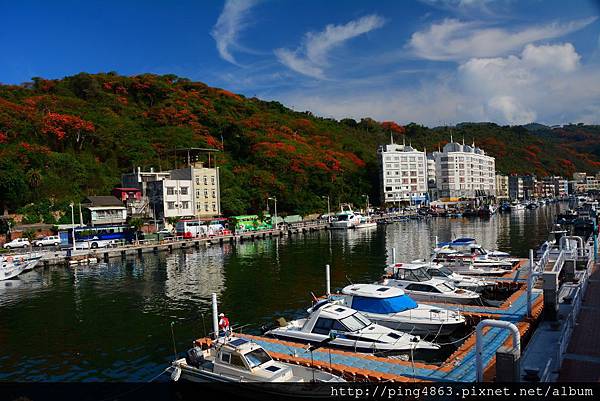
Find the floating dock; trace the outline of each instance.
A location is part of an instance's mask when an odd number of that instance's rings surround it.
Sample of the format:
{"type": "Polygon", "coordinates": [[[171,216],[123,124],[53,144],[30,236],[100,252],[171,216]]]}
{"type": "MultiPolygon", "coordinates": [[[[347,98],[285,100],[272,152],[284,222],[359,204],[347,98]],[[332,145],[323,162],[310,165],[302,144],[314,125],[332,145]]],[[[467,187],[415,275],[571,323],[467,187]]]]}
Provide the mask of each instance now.
{"type": "Polygon", "coordinates": [[[585,243],[581,239],[579,248],[559,247],[549,248],[540,260],[531,265],[528,260],[522,260],[503,276],[496,278],[498,285],[517,288],[499,307],[468,305],[438,304],[446,308],[458,310],[466,316],[469,324],[475,325],[484,320],[508,322],[516,327],[520,340],[521,347],[515,347],[511,332],[500,327],[486,327],[482,328],[480,361],[483,369],[479,377],[477,366],[477,336],[475,329],[454,352],[440,364],[432,364],[392,357],[385,357],[350,352],[337,349],[319,348],[309,351],[306,344],[240,333],[234,335],[254,341],[270,353],[272,357],[280,361],[314,367],[342,376],[349,381],[390,382],[411,382],[415,381],[448,382],[503,381],[501,375],[506,374],[506,356],[518,349],[519,353],[511,362],[515,381],[549,381],[558,379],[547,373],[561,371],[561,378],[571,377],[577,369],[592,367],[596,368],[592,375],[597,378],[600,373],[600,341],[592,333],[600,324],[600,302],[598,297],[586,301],[590,312],[594,312],[596,317],[587,319],[587,324],[574,326],[584,316],[577,316],[581,299],[586,291],[600,292],[600,273],[596,273],[593,280],[588,280],[589,275],[595,270],[593,241],[585,243]],[[581,351],[591,341],[595,343],[593,355],[581,351]],[[503,369],[497,368],[497,357],[500,351],[503,356],[503,369]],[[526,376],[537,369],[542,374],[534,380],[526,376]],[[560,315],[559,310],[566,311],[571,304],[569,316],[560,315]],[[565,294],[573,295],[574,291],[582,297],[574,299],[565,294]],[[544,331],[546,326],[551,327],[552,332],[544,331]],[[559,333],[560,341],[556,342],[556,333],[559,333]]]}

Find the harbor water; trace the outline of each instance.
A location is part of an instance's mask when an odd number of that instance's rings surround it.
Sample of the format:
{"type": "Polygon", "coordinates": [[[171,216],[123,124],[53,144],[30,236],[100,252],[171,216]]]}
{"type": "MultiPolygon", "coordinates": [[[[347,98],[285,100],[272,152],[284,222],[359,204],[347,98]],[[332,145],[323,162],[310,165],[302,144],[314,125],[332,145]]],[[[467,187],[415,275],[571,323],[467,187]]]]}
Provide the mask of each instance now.
{"type": "Polygon", "coordinates": [[[547,239],[555,214],[564,205],[554,204],[535,209],[496,215],[489,219],[459,219],[437,218],[399,222],[370,229],[346,231],[324,231],[236,244],[212,245],[204,249],[145,255],[141,258],[111,261],[93,266],[36,268],[14,280],[0,282],[0,381],[146,381],[160,373],[173,358],[172,321],[178,353],[185,351],[194,339],[205,335],[211,328],[210,293],[217,293],[221,311],[227,314],[233,326],[249,333],[260,333],[261,326],[282,316],[289,320],[303,315],[312,298],[311,292],[318,296],[325,292],[324,264],[331,264],[332,288],[340,288],[351,282],[373,282],[380,277],[386,264],[391,262],[391,249],[396,248],[397,262],[429,257],[436,235],[441,242],[458,237],[473,237],[486,248],[506,251],[518,257],[526,257],[530,248],[534,248],[547,239]]]}

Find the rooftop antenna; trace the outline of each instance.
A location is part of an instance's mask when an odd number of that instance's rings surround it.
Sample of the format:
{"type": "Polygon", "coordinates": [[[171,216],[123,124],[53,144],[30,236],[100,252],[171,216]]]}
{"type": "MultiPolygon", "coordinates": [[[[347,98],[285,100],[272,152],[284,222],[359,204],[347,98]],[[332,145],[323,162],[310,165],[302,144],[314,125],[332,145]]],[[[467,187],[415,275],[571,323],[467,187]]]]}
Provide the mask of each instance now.
{"type": "Polygon", "coordinates": [[[390,143],[393,144],[394,144],[393,134],[390,130],[390,143]]]}
{"type": "Polygon", "coordinates": [[[405,138],[403,135],[403,146],[407,146],[405,144],[405,138]]]}
{"type": "Polygon", "coordinates": [[[462,142],[463,146],[465,145],[465,141],[464,136],[463,134],[462,142]]]}

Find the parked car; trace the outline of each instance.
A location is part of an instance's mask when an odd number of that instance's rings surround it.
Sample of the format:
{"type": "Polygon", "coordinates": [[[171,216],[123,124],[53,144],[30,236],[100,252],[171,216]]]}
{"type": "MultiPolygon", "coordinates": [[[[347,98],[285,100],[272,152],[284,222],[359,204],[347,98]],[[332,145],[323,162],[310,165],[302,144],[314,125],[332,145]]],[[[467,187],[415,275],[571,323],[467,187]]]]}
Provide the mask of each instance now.
{"type": "Polygon", "coordinates": [[[25,248],[31,246],[30,241],[26,238],[17,238],[7,243],[5,243],[3,247],[6,249],[23,248],[25,248]]]}
{"type": "Polygon", "coordinates": [[[42,238],[34,241],[32,245],[40,247],[45,246],[59,246],[61,241],[60,240],[59,236],[46,236],[42,238]]]}
{"type": "Polygon", "coordinates": [[[160,237],[166,238],[170,237],[173,237],[173,232],[167,228],[165,227],[155,233],[160,237]]]}

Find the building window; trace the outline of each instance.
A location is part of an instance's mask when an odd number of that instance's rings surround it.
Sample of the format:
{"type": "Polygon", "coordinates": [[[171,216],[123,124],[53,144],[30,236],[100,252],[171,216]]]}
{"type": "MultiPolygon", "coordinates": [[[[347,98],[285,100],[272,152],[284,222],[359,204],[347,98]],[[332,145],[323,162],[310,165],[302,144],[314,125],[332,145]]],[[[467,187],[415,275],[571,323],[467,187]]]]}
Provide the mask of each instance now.
{"type": "Polygon", "coordinates": [[[207,185],[207,177],[205,176],[203,177],[204,183],[204,185],[207,185]]]}
{"type": "Polygon", "coordinates": [[[200,180],[199,177],[197,177],[196,176],[195,181],[198,186],[200,184],[200,180]]]}
{"type": "Polygon", "coordinates": [[[214,211],[218,210],[216,208],[216,204],[214,203],[212,204],[213,210],[214,211]]]}
{"type": "Polygon", "coordinates": [[[204,197],[207,198],[208,198],[208,191],[206,188],[204,191],[204,197]]]}
{"type": "Polygon", "coordinates": [[[188,193],[188,187],[181,187],[180,189],[180,193],[183,195],[187,195],[188,193]]]}
{"type": "Polygon", "coordinates": [[[174,195],[174,187],[167,187],[167,195],[174,195]]]}
{"type": "Polygon", "coordinates": [[[208,208],[208,204],[205,204],[205,211],[206,211],[210,210],[208,208]]]}
{"type": "Polygon", "coordinates": [[[212,190],[212,198],[215,198],[216,197],[216,193],[215,190],[212,190]]]}
{"type": "Polygon", "coordinates": [[[214,185],[215,185],[215,177],[211,177],[211,184],[214,185]]]}
{"type": "Polygon", "coordinates": [[[189,202],[187,201],[182,201],[181,206],[184,209],[188,209],[189,207],[189,202]]]}
{"type": "Polygon", "coordinates": [[[169,210],[171,210],[175,209],[175,202],[167,202],[167,206],[169,210]]]}

